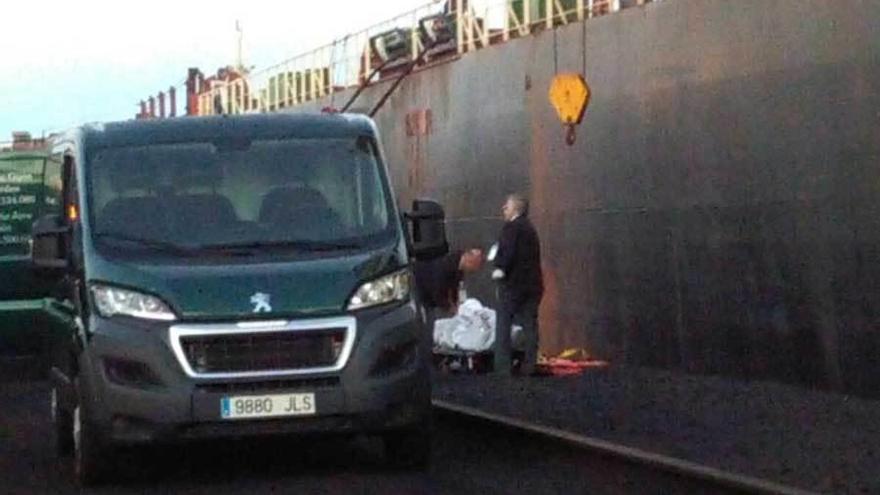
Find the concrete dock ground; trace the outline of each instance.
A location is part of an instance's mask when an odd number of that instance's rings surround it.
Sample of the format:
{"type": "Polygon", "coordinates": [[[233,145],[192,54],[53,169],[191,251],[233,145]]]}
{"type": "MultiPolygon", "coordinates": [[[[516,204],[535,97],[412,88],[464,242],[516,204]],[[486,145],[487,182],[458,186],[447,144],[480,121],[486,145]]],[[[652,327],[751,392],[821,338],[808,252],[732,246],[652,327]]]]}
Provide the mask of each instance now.
{"type": "Polygon", "coordinates": [[[739,493],[706,488],[699,482],[584,453],[581,449],[487,425],[468,422],[454,415],[437,414],[431,467],[425,472],[398,472],[384,467],[381,444],[370,438],[345,439],[329,437],[273,438],[124,450],[117,456],[119,467],[114,480],[103,486],[81,491],[73,484],[70,460],[56,457],[51,440],[47,382],[39,381],[0,382],[0,494],[148,493],[183,494],[319,493],[324,494],[457,494],[464,493],[497,494],[528,493],[655,494],[698,494],[739,493]]]}
{"type": "Polygon", "coordinates": [[[433,395],[438,400],[649,451],[708,466],[809,490],[827,493],[880,493],[880,402],[810,390],[776,383],[739,381],[727,378],[686,375],[644,368],[611,368],[603,370],[589,370],[582,375],[565,377],[501,377],[467,374],[437,374],[433,395]]]}

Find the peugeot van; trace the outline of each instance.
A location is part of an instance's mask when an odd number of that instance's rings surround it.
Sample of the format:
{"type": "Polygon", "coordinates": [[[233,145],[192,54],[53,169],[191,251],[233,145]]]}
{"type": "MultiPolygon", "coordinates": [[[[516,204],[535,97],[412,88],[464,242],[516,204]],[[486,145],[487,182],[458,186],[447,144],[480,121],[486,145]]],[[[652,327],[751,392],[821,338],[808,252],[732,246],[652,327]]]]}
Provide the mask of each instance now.
{"type": "Polygon", "coordinates": [[[68,330],[55,333],[51,348],[51,401],[58,451],[73,456],[76,476],[84,485],[98,481],[110,473],[114,450],[120,446],[253,436],[330,432],[368,433],[383,436],[388,460],[401,466],[424,467],[430,453],[430,338],[412,280],[412,259],[442,255],[446,249],[442,207],[432,201],[416,201],[408,215],[399,214],[374,123],[364,116],[274,114],[135,121],[85,126],[58,136],[51,142],[50,159],[60,164],[62,191],[59,209],[34,224],[32,255],[36,272],[55,283],[55,312],[68,330]]]}

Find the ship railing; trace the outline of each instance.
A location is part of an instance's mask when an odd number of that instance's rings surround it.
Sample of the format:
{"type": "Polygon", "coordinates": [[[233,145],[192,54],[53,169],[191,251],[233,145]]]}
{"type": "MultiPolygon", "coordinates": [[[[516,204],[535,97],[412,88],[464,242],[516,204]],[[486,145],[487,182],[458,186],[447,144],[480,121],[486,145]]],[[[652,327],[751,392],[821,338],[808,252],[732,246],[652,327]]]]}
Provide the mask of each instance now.
{"type": "Polygon", "coordinates": [[[364,83],[377,68],[384,67],[371,82],[393,76],[418,57],[426,47],[419,29],[421,20],[444,13],[450,21],[454,32],[450,42],[432,48],[418,61],[422,64],[432,64],[445,61],[516,38],[526,37],[536,32],[615,13],[625,8],[634,7],[661,0],[449,0],[432,2],[361,31],[349,35],[261,70],[238,75],[225,81],[213,81],[209,89],[198,95],[198,113],[202,115],[217,113],[250,113],[278,111],[330,96],[330,107],[342,103],[336,100],[336,93],[364,83]],[[405,54],[396,53],[398,60],[384,60],[372,41],[385,33],[396,32],[411,37],[405,54]]]}
{"type": "MultiPolygon", "coordinates": [[[[213,81],[210,88],[198,96],[199,115],[208,115],[220,112],[232,114],[275,111],[299,105],[328,96],[333,96],[340,91],[360,84],[381,63],[370,42],[375,36],[398,29],[412,31],[412,37],[416,37],[414,26],[418,25],[419,20],[443,11],[443,5],[433,1],[363,30],[349,34],[328,44],[301,54],[260,70],[248,73],[241,77],[232,77],[227,81],[213,81]]],[[[416,58],[421,42],[413,45],[408,59],[416,58]]]]}
{"type": "MultiPolygon", "coordinates": [[[[463,0],[454,0],[456,4],[456,35],[458,52],[463,53],[480,49],[501,42],[505,42],[513,38],[528,36],[535,32],[618,12],[625,3],[620,0],[509,0],[485,4],[463,0]]],[[[635,0],[634,4],[640,5],[648,2],[648,0],[635,0]]]]}

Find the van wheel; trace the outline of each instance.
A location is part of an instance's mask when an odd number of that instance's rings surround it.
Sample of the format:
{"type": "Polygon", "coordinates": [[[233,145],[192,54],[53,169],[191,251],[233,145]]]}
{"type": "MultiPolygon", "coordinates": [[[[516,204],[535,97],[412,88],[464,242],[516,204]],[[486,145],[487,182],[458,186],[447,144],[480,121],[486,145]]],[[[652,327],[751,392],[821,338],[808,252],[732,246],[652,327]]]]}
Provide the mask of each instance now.
{"type": "Polygon", "coordinates": [[[387,464],[394,469],[421,471],[425,470],[430,466],[431,450],[431,429],[427,427],[421,427],[414,429],[400,430],[384,434],[385,455],[387,464]]]}
{"type": "Polygon", "coordinates": [[[61,405],[59,401],[59,395],[57,387],[53,386],[50,398],[51,416],[53,424],[54,440],[57,455],[61,457],[66,457],[73,453],[74,449],[73,424],[72,414],[61,405]]]}
{"type": "MultiPolygon", "coordinates": [[[[80,486],[93,486],[105,481],[109,468],[110,456],[107,455],[107,447],[101,440],[84,409],[81,397],[73,412],[74,467],[74,473],[76,481],[80,486]]],[[[79,387],[77,391],[79,396],[79,387]]]]}

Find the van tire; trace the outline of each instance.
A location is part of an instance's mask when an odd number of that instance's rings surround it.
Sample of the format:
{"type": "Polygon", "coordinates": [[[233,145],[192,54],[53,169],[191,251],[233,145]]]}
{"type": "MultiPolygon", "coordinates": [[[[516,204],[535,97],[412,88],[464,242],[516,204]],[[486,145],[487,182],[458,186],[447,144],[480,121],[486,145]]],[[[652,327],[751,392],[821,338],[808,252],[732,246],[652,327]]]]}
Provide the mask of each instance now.
{"type": "Polygon", "coordinates": [[[103,442],[95,429],[86,409],[83,407],[82,392],[77,385],[77,403],[73,413],[74,465],[74,476],[77,483],[80,487],[96,486],[107,480],[107,474],[111,471],[109,464],[111,459],[108,448],[103,442]]]}
{"type": "Polygon", "coordinates": [[[386,462],[390,468],[411,471],[424,471],[429,467],[431,458],[431,429],[427,426],[422,426],[414,429],[398,430],[383,434],[386,462]]]}
{"type": "Polygon", "coordinates": [[[72,413],[63,407],[61,403],[59,393],[57,387],[53,386],[51,392],[50,400],[51,414],[53,423],[54,441],[56,452],[59,457],[67,457],[74,453],[73,420],[72,413]]]}

